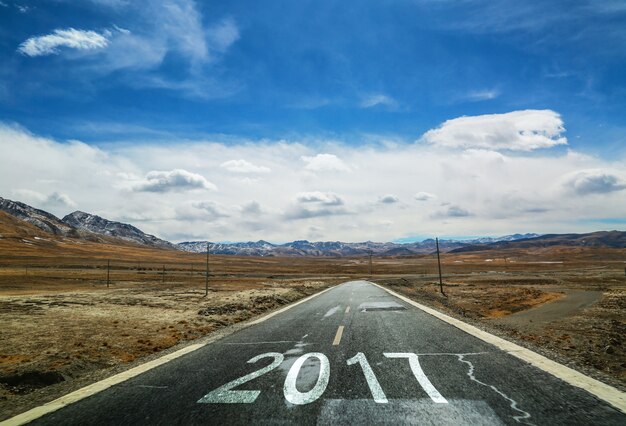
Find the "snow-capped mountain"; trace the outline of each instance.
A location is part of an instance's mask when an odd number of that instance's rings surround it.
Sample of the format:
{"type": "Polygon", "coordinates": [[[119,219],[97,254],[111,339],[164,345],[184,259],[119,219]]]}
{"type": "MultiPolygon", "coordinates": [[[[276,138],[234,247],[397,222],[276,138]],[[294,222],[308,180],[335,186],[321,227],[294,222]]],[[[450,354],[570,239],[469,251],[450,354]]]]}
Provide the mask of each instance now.
{"type": "Polygon", "coordinates": [[[73,227],[65,223],[55,216],[43,210],[37,209],[24,203],[7,199],[0,197],[0,210],[4,211],[22,220],[31,224],[44,231],[49,232],[55,235],[68,236],[79,236],[73,227]]]}
{"type": "MultiPolygon", "coordinates": [[[[93,214],[77,211],[67,215],[62,220],[51,214],[23,203],[6,199],[0,197],[0,209],[45,231],[56,235],[97,241],[108,238],[113,238],[158,248],[181,250],[196,253],[205,253],[207,249],[207,241],[196,241],[174,244],[145,233],[132,225],[109,220],[93,214]]],[[[338,241],[323,241],[313,242],[306,240],[298,240],[282,244],[275,244],[262,240],[254,242],[219,243],[210,243],[210,253],[245,256],[322,256],[331,257],[354,256],[366,256],[370,254],[377,256],[406,256],[433,253],[436,249],[435,239],[427,239],[421,242],[401,243],[384,243],[368,241],[353,243],[346,243],[338,241]]],[[[499,244],[537,238],[539,234],[514,234],[500,237],[484,237],[464,241],[440,239],[439,246],[442,251],[465,250],[474,250],[478,247],[492,246],[499,244]]]]}
{"type": "MultiPolygon", "coordinates": [[[[404,244],[371,242],[371,241],[352,243],[346,243],[338,241],[313,242],[306,240],[298,240],[282,244],[273,244],[262,240],[255,242],[231,243],[210,243],[210,252],[216,254],[266,256],[321,256],[332,257],[355,256],[365,256],[371,254],[375,256],[401,256],[431,253],[436,250],[436,244],[434,239],[428,239],[421,242],[417,242],[404,244]]],[[[205,253],[207,249],[207,241],[178,243],[181,248],[186,251],[198,253],[205,253]]],[[[470,243],[450,240],[440,240],[439,244],[442,251],[448,251],[468,245],[470,243]]]]}
{"type": "Polygon", "coordinates": [[[160,248],[181,249],[179,246],[151,235],[147,234],[135,227],[129,224],[108,220],[96,215],[91,214],[80,211],[76,211],[65,216],[62,220],[65,223],[76,229],[88,231],[95,234],[117,238],[127,241],[160,248]]]}

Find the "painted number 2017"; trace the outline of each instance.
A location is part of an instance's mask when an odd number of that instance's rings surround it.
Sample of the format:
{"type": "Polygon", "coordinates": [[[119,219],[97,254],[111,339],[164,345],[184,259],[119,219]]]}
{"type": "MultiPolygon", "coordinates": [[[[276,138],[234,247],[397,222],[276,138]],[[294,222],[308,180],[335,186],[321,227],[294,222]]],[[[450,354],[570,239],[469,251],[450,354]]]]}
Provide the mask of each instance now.
{"type": "MultiPolygon", "coordinates": [[[[297,405],[309,404],[317,400],[325,392],[330,376],[330,364],[328,358],[323,353],[308,353],[298,358],[291,367],[286,377],[283,389],[285,399],[292,404],[297,405]],[[311,358],[316,358],[319,362],[319,368],[317,380],[314,386],[308,392],[300,392],[296,386],[297,377],[304,363],[311,358]]],[[[197,403],[253,403],[260,394],[261,390],[234,390],[232,389],[261,376],[278,367],[284,360],[283,354],[274,352],[259,355],[250,359],[247,363],[255,363],[264,358],[273,358],[273,362],[267,366],[232,381],[210,392],[200,399],[197,403]]],[[[422,388],[435,403],[448,403],[432,384],[423,371],[420,365],[418,356],[413,353],[384,353],[385,358],[406,358],[413,374],[422,388]]],[[[388,403],[387,398],[364,354],[360,352],[353,357],[347,360],[347,365],[359,364],[362,370],[375,403],[388,403]]]]}

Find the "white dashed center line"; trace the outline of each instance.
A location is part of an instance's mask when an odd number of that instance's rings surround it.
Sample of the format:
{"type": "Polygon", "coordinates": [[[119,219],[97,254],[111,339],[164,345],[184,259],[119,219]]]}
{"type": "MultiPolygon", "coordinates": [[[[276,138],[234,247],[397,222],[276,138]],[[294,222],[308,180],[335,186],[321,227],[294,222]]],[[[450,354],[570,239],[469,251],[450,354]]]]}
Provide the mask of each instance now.
{"type": "Polygon", "coordinates": [[[334,346],[339,345],[339,344],[341,340],[344,328],[343,324],[342,326],[339,326],[337,331],[332,345],[334,346]]]}

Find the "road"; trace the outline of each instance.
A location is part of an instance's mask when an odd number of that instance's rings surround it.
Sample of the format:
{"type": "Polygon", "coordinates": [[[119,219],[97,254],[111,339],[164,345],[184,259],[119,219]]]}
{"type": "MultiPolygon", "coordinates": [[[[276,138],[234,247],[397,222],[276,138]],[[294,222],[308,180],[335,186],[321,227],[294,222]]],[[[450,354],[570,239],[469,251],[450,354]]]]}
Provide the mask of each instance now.
{"type": "Polygon", "coordinates": [[[502,424],[583,424],[626,425],[626,415],[590,394],[532,366],[408,304],[366,281],[354,281],[343,284],[286,311],[71,405],[35,420],[32,425],[126,425],[257,424],[449,424],[455,425],[502,424]]]}

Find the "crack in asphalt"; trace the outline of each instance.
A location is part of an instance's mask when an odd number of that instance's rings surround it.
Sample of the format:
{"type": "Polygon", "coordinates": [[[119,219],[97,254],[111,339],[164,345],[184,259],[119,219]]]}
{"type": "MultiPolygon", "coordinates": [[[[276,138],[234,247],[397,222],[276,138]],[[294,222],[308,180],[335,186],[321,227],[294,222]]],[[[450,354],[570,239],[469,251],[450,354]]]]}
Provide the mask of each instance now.
{"type": "Polygon", "coordinates": [[[531,414],[519,408],[517,402],[496,387],[492,385],[487,384],[479,380],[475,377],[474,372],[475,368],[471,361],[466,360],[464,356],[471,355],[477,355],[475,354],[471,354],[456,354],[459,361],[468,365],[469,369],[467,375],[471,380],[476,382],[483,386],[487,387],[491,389],[502,397],[509,402],[511,408],[522,415],[512,416],[517,423],[535,426],[537,426],[525,420],[531,418],[531,414]]]}

